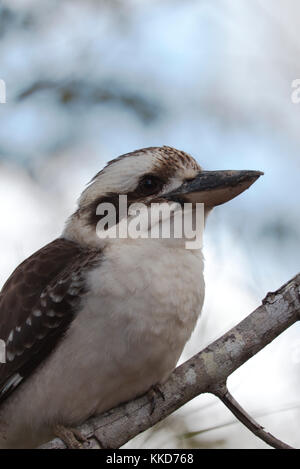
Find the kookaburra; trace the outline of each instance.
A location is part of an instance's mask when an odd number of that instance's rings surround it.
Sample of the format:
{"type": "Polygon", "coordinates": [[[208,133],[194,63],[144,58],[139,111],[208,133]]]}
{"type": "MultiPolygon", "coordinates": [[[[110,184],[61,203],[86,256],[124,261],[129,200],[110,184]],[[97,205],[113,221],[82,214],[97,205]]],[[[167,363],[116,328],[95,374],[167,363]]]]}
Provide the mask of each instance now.
{"type": "Polygon", "coordinates": [[[152,201],[204,203],[206,214],[214,207],[230,200],[248,188],[262,173],[255,171],[204,171],[188,153],[164,146],[147,148],[123,155],[110,162],[92,180],[80,197],[77,210],[68,220],[61,236],[38,251],[17,267],[5,284],[0,295],[0,338],[6,342],[6,363],[0,364],[0,448],[35,448],[59,434],[58,429],[69,429],[84,421],[90,416],[101,413],[148,391],[166,380],[174,368],[194,328],[202,308],[204,297],[203,260],[201,249],[187,249],[183,239],[171,244],[167,239],[100,239],[95,229],[98,221],[97,208],[103,201],[116,205],[119,194],[127,195],[128,203],[141,202],[148,204],[152,201]]]}

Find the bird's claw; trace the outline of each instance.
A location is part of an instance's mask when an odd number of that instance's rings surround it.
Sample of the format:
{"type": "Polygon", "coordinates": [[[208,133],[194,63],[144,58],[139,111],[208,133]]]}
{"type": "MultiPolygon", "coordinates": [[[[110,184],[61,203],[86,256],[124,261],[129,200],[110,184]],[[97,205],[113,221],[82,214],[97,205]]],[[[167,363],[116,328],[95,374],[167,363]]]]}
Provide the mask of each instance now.
{"type": "Polygon", "coordinates": [[[149,400],[150,406],[150,415],[152,415],[155,409],[156,405],[156,400],[158,396],[164,400],[165,400],[165,397],[163,392],[158,384],[157,384],[153,386],[152,386],[148,392],[147,395],[149,400]]]}
{"type": "Polygon", "coordinates": [[[54,428],[54,432],[55,436],[61,439],[66,445],[68,449],[84,449],[84,447],[83,443],[87,443],[88,441],[77,429],[64,427],[63,425],[56,425],[54,428]]]}

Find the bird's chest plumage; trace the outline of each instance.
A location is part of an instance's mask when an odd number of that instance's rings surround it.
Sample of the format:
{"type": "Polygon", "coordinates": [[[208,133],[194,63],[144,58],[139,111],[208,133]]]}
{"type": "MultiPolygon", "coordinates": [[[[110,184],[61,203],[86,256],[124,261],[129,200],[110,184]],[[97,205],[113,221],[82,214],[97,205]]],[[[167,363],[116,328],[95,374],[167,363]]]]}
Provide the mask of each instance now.
{"type": "Polygon", "coordinates": [[[142,335],[164,338],[172,348],[176,348],[176,343],[187,340],[193,329],[199,313],[202,307],[204,291],[202,254],[198,251],[190,251],[183,249],[167,248],[161,244],[146,240],[144,242],[113,245],[104,252],[103,262],[89,274],[89,285],[90,293],[87,299],[87,309],[94,312],[96,323],[98,318],[101,324],[104,316],[106,323],[123,325],[127,334],[124,338],[129,343],[142,335]]]}
{"type": "Polygon", "coordinates": [[[193,330],[202,307],[204,295],[203,268],[202,253],[190,250],[167,247],[158,242],[147,240],[133,243],[112,245],[104,252],[102,264],[89,274],[89,286],[90,292],[86,300],[83,313],[78,320],[91,324],[90,334],[93,353],[98,349],[99,367],[106,359],[112,375],[133,381],[138,393],[142,392],[152,385],[166,378],[175,366],[185,344],[193,330]]]}

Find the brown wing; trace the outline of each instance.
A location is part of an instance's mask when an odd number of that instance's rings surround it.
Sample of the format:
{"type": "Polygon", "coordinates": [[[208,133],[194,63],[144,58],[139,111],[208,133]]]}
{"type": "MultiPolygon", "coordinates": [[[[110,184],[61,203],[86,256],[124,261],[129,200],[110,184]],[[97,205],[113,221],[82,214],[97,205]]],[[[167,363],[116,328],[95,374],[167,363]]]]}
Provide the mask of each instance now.
{"type": "Polygon", "coordinates": [[[85,280],[87,269],[100,262],[101,252],[97,250],[84,249],[76,243],[60,238],[47,245],[19,265],[5,284],[0,294],[0,338],[6,342],[6,363],[0,365],[0,402],[4,400],[21,382],[25,380],[52,351],[72,321],[77,311],[83,296],[87,291],[85,280]]]}

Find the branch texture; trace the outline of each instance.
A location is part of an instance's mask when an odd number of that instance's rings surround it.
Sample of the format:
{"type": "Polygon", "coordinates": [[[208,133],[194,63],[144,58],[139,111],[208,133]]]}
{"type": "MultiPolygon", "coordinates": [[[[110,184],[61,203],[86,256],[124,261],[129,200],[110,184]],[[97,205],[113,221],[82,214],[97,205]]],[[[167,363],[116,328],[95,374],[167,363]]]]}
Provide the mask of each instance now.
{"type": "MultiPolygon", "coordinates": [[[[300,273],[275,292],[268,293],[260,306],[236,326],[192,358],[177,368],[160,388],[164,399],[158,393],[154,410],[151,414],[151,405],[147,396],[143,396],[122,405],[102,415],[90,419],[77,428],[87,440],[83,447],[90,448],[119,448],[134,437],[162,420],[189,401],[203,393],[212,393],[218,396],[232,411],[239,419],[239,411],[242,415],[241,421],[250,428],[260,427],[256,433],[259,437],[263,437],[262,428],[251,419],[239,406],[230,395],[229,404],[226,386],[227,378],[238,368],[293,324],[300,319],[300,273]]],[[[43,449],[66,449],[65,444],[59,439],[55,439],[39,448],[43,449]]],[[[262,438],[274,447],[281,447],[279,442],[277,446],[273,444],[276,439],[271,434],[269,439],[262,438]]],[[[282,442],[283,447],[289,447],[282,442]]]]}

